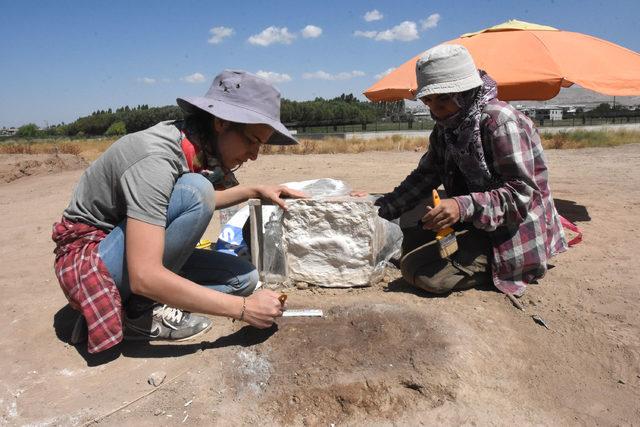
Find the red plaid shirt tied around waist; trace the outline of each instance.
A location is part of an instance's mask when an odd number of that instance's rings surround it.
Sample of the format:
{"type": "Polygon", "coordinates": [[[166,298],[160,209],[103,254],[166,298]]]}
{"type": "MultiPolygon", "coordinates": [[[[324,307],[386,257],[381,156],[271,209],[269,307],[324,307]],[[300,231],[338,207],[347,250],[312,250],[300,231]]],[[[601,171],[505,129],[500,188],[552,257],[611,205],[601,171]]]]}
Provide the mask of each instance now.
{"type": "Polygon", "coordinates": [[[54,267],[61,287],[71,306],[75,309],[80,311],[86,320],[88,328],[88,351],[93,354],[107,349],[121,342],[123,337],[121,297],[113,280],[98,253],[98,246],[101,240],[106,236],[105,232],[95,227],[83,223],[70,221],[63,217],[60,222],[53,224],[52,240],[57,244],[54,252],[56,256],[54,267]]]}
{"type": "Polygon", "coordinates": [[[437,129],[432,133],[428,150],[415,170],[397,187],[377,202],[380,206],[379,216],[389,219],[395,218],[413,207],[422,199],[428,198],[431,190],[443,184],[447,193],[453,195],[460,208],[461,221],[470,222],[477,228],[489,232],[493,244],[492,271],[494,285],[505,293],[520,295],[525,291],[526,285],[543,276],[547,270],[547,260],[554,255],[565,250],[567,245],[562,225],[556,210],[548,183],[548,173],[540,138],[530,119],[502,101],[492,99],[482,111],[481,126],[482,143],[487,163],[496,182],[486,183],[485,188],[469,188],[469,194],[461,195],[456,193],[451,177],[455,175],[459,166],[449,161],[448,148],[437,129]]]}

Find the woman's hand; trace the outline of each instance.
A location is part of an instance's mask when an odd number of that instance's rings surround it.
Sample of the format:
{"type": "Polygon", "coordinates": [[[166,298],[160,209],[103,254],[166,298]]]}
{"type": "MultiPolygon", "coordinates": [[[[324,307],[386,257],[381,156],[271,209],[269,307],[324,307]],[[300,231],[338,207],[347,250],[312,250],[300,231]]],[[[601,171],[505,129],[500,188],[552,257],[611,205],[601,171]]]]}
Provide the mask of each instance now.
{"type": "Polygon", "coordinates": [[[284,200],[282,200],[282,197],[298,198],[304,198],[309,197],[304,193],[297,190],[291,189],[285,186],[258,186],[256,190],[260,198],[264,200],[269,200],[273,202],[284,210],[286,210],[286,206],[284,200]]]}
{"type": "Polygon", "coordinates": [[[460,220],[460,213],[458,203],[453,199],[442,199],[439,205],[433,208],[427,206],[427,212],[421,219],[423,229],[428,229],[435,232],[451,226],[460,220]]]}
{"type": "Polygon", "coordinates": [[[349,195],[353,197],[365,197],[369,195],[369,193],[365,191],[359,190],[354,190],[350,192],[349,195]]]}
{"type": "Polygon", "coordinates": [[[258,328],[262,329],[270,327],[274,322],[276,317],[280,317],[286,308],[286,301],[283,305],[279,299],[281,294],[275,292],[267,289],[261,289],[245,299],[245,310],[242,320],[258,328]]]}

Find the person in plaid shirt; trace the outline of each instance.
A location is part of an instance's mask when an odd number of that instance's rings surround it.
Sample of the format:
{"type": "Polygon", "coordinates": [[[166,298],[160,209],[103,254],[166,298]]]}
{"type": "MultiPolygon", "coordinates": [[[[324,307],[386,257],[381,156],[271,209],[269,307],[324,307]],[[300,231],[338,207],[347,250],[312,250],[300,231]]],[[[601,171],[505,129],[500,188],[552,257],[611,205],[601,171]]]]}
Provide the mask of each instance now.
{"type": "Polygon", "coordinates": [[[567,248],[564,232],[551,195],[545,158],[539,136],[531,120],[508,104],[497,99],[497,84],[485,72],[477,69],[470,54],[462,45],[440,45],[425,52],[416,65],[418,88],[416,97],[427,105],[436,124],[431,135],[428,149],[413,172],[395,189],[377,200],[380,216],[390,220],[401,216],[401,222],[412,210],[421,209],[420,218],[403,229],[405,235],[401,265],[403,276],[408,282],[427,291],[440,294],[491,282],[504,293],[521,296],[528,285],[545,275],[549,258],[567,248]],[[459,247],[457,252],[444,259],[440,257],[434,232],[450,226],[455,228],[459,247]],[[426,206],[424,202],[441,183],[447,195],[436,208],[426,206]]]}

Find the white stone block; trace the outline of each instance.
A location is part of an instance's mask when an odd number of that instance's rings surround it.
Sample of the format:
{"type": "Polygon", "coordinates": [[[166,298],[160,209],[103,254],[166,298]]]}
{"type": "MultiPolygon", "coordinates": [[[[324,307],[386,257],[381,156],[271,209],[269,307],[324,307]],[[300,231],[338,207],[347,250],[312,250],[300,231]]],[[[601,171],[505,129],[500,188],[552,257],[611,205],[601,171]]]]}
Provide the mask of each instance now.
{"type": "Polygon", "coordinates": [[[283,237],[287,275],[290,280],[310,283],[327,287],[349,287],[367,285],[378,281],[383,273],[384,262],[380,262],[380,253],[386,243],[385,222],[377,216],[377,209],[370,198],[338,197],[339,198],[287,200],[287,209],[283,219],[283,237]]]}

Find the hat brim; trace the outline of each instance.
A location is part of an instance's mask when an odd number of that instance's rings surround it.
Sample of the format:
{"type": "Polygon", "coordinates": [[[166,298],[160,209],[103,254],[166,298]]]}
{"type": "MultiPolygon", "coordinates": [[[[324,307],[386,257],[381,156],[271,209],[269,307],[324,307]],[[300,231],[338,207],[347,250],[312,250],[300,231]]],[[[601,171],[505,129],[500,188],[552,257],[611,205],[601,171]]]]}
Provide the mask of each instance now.
{"type": "Polygon", "coordinates": [[[440,82],[427,84],[418,90],[414,99],[417,100],[425,96],[434,94],[455,93],[462,92],[484,85],[479,73],[475,73],[465,78],[447,82],[440,82]]]}
{"type": "Polygon", "coordinates": [[[255,111],[223,101],[202,97],[185,97],[176,99],[177,104],[185,113],[190,114],[200,111],[204,111],[221,119],[238,123],[253,124],[264,124],[268,125],[274,129],[274,133],[266,143],[270,145],[294,145],[298,143],[289,130],[280,122],[255,111]]]}

